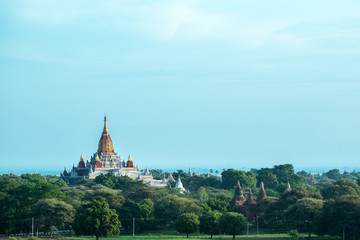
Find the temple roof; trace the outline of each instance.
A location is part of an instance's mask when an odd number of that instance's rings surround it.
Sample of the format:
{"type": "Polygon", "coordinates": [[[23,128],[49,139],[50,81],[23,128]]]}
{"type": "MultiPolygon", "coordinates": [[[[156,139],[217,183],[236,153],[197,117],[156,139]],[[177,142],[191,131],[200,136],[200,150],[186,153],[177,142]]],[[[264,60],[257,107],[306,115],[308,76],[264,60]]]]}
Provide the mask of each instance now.
{"type": "Polygon", "coordinates": [[[260,187],[259,192],[257,197],[257,201],[263,200],[262,199],[267,197],[264,187],[264,185],[262,181],[260,187]]]}
{"type": "Polygon", "coordinates": [[[237,183],[236,189],[235,187],[234,195],[231,201],[230,200],[230,205],[231,207],[235,206],[239,206],[243,205],[246,200],[244,196],[243,195],[243,191],[241,187],[239,180],[237,183]]]}
{"type": "Polygon", "coordinates": [[[99,141],[98,148],[98,153],[107,153],[114,152],[113,144],[107,127],[106,116],[104,118],[104,126],[103,131],[101,137],[99,141]]]}
{"type": "Polygon", "coordinates": [[[172,182],[176,182],[172,175],[172,173],[170,172],[168,177],[168,181],[172,182]]]}
{"type": "Polygon", "coordinates": [[[184,188],[180,178],[180,177],[179,175],[178,180],[176,183],[175,188],[179,189],[183,191],[185,191],[185,188],[184,188]]]}
{"type": "Polygon", "coordinates": [[[234,199],[239,200],[245,199],[243,195],[243,191],[241,187],[240,183],[238,180],[237,185],[235,189],[234,195],[234,199]]]}
{"type": "Polygon", "coordinates": [[[146,169],[143,175],[150,175],[151,174],[147,166],[146,169]]]}
{"type": "Polygon", "coordinates": [[[163,178],[162,182],[163,184],[167,183],[167,181],[165,177],[165,174],[163,174],[163,178]]]}
{"type": "Polygon", "coordinates": [[[291,187],[289,182],[288,180],[287,185],[285,189],[284,193],[289,192],[291,191],[291,187]]]}
{"type": "Polygon", "coordinates": [[[256,202],[253,197],[253,194],[251,189],[249,189],[248,199],[246,200],[246,204],[250,205],[249,204],[255,205],[256,203],[256,202]]]}

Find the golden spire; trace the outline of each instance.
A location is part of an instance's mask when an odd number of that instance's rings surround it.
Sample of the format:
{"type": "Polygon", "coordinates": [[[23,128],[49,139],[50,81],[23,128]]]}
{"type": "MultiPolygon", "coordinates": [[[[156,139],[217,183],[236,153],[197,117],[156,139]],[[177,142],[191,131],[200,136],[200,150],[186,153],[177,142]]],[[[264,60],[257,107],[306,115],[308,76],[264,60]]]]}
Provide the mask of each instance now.
{"type": "Polygon", "coordinates": [[[82,153],[81,154],[80,161],[84,161],[84,159],[82,153]]]}
{"type": "Polygon", "coordinates": [[[104,126],[103,130],[98,146],[98,153],[109,152],[114,152],[113,145],[110,135],[108,130],[107,125],[106,115],[105,114],[104,121],[104,126]]]}
{"type": "Polygon", "coordinates": [[[104,127],[103,132],[107,132],[108,133],[107,123],[106,116],[105,114],[104,119],[104,127]]]}
{"type": "Polygon", "coordinates": [[[128,161],[132,161],[131,154],[129,152],[128,161]]]}
{"type": "Polygon", "coordinates": [[[98,152],[97,154],[96,152],[95,161],[101,161],[99,159],[98,152]]]}

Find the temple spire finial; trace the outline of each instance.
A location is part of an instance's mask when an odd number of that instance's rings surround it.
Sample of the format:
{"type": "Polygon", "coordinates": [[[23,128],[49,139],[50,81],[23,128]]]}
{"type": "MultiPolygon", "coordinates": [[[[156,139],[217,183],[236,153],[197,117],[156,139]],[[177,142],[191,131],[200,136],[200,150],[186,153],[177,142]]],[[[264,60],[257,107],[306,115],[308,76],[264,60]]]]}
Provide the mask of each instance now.
{"type": "Polygon", "coordinates": [[[106,115],[105,113],[104,120],[104,133],[105,131],[108,132],[107,126],[107,122],[106,115]]]}

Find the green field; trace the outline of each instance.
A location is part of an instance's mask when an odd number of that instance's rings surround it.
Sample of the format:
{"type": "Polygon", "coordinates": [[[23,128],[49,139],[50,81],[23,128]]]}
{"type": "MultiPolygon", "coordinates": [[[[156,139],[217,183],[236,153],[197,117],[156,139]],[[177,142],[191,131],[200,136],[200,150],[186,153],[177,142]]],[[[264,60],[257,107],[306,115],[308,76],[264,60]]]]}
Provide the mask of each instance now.
{"type": "MultiPolygon", "coordinates": [[[[162,239],[166,240],[177,239],[175,240],[183,239],[187,239],[186,235],[176,234],[140,234],[135,236],[129,235],[122,235],[115,237],[99,238],[102,239],[112,240],[119,239],[139,240],[152,239],[162,239]]],[[[263,240],[291,240],[291,237],[285,233],[279,234],[267,234],[251,235],[245,236],[247,235],[242,235],[236,236],[236,239],[240,239],[263,240]]],[[[95,240],[95,237],[85,236],[81,237],[71,236],[54,236],[53,239],[60,240],[64,239],[69,240],[95,240]]],[[[210,239],[210,235],[194,234],[189,236],[188,240],[195,239],[210,239]]],[[[310,239],[319,240],[340,240],[340,237],[334,237],[324,236],[320,237],[318,236],[314,236],[310,239]]],[[[214,239],[232,239],[232,236],[226,235],[217,235],[212,237],[214,239]]],[[[303,234],[300,239],[307,239],[307,235],[303,234]]],[[[49,239],[49,237],[42,237],[38,239],[49,239]]],[[[12,240],[20,239],[22,238],[9,238],[12,240]]],[[[26,239],[25,237],[21,239],[26,239]]],[[[6,238],[1,238],[4,239],[6,238]]]]}
{"type": "MultiPolygon", "coordinates": [[[[115,240],[116,239],[131,239],[135,240],[152,239],[167,239],[169,240],[174,239],[178,240],[179,239],[187,239],[185,235],[170,235],[158,236],[141,235],[137,236],[122,236],[110,238],[105,238],[109,240],[111,239],[115,240]]],[[[288,234],[264,234],[262,235],[253,235],[245,236],[247,235],[236,236],[236,239],[241,239],[264,240],[285,240],[291,239],[288,234]]],[[[327,237],[329,236],[321,237],[316,237],[316,236],[311,238],[311,239],[318,240],[338,240],[341,238],[333,237],[327,237]]],[[[188,239],[210,239],[210,236],[206,235],[190,235],[188,239]]],[[[69,237],[67,238],[60,238],[63,239],[67,239],[80,240],[95,239],[95,237],[69,237]]],[[[232,237],[227,235],[218,235],[213,237],[213,239],[232,239],[232,237]]],[[[306,239],[306,238],[305,234],[302,238],[302,239],[306,239]]]]}

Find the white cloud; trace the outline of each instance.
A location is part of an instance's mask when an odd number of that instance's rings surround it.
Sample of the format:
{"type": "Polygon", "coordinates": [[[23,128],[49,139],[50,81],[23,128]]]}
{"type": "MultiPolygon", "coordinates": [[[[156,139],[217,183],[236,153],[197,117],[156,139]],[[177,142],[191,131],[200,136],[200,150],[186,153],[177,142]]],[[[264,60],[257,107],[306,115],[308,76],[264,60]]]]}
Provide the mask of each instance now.
{"type": "Polygon", "coordinates": [[[176,39],[187,40],[195,40],[199,38],[218,39],[236,42],[253,46],[260,45],[270,42],[282,42],[300,43],[301,39],[289,33],[279,33],[280,30],[299,22],[292,19],[274,19],[258,18],[246,12],[246,8],[237,10],[239,12],[229,11],[217,11],[217,9],[210,9],[202,10],[207,2],[195,1],[162,1],[135,3],[132,1],[117,1],[113,0],[98,2],[80,0],[74,1],[64,0],[60,1],[50,0],[37,0],[23,3],[17,11],[18,17],[29,23],[52,26],[60,26],[80,28],[104,28],[116,31],[125,29],[139,32],[143,34],[149,34],[156,39],[165,40],[172,40],[176,39]]]}
{"type": "Polygon", "coordinates": [[[328,27],[322,28],[322,25],[328,26],[342,18],[350,18],[343,14],[337,14],[336,9],[321,10],[318,6],[313,6],[310,12],[301,11],[301,7],[305,8],[307,3],[293,5],[285,1],[274,1],[275,6],[267,11],[259,8],[270,8],[272,4],[251,3],[228,1],[226,6],[222,4],[212,5],[207,1],[200,0],[194,1],[181,0],[167,1],[125,1],[109,0],[105,1],[65,0],[36,0],[32,1],[24,1],[16,7],[17,16],[28,24],[42,25],[54,27],[89,29],[96,31],[98,29],[105,29],[115,34],[119,32],[131,32],[148,39],[158,41],[171,41],[175,40],[188,41],[219,41],[245,47],[272,46],[304,46],[315,45],[319,39],[329,39],[355,36],[351,29],[342,34],[340,25],[332,29],[328,27]],[[332,16],[336,19],[329,20],[327,16],[332,16]],[[300,26],[300,31],[296,29],[300,26]],[[319,11],[322,15],[318,16],[319,11]],[[294,31],[290,30],[294,27],[294,31]]]}

